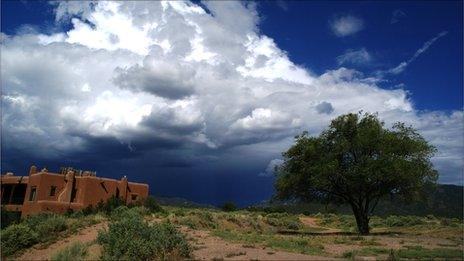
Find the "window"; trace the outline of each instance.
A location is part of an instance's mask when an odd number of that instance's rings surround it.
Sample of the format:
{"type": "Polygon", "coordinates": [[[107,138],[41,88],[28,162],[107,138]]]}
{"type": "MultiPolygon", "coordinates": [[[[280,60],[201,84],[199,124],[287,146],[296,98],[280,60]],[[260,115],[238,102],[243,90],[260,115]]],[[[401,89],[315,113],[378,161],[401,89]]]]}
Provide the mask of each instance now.
{"type": "Polygon", "coordinates": [[[36,197],[36,186],[32,186],[31,189],[29,197],[29,201],[35,201],[36,197]]]}
{"type": "Polygon", "coordinates": [[[131,197],[133,201],[137,200],[137,195],[136,194],[132,194],[131,197]]]}
{"type": "Polygon", "coordinates": [[[50,193],[49,195],[51,196],[55,196],[56,192],[56,188],[58,187],[55,186],[51,186],[50,193]]]}

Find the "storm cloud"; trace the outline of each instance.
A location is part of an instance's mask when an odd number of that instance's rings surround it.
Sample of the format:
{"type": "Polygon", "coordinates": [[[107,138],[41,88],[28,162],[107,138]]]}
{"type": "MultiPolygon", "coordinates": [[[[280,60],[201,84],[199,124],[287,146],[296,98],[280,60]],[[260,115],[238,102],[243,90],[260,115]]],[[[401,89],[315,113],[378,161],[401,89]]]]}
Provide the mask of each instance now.
{"type": "Polygon", "coordinates": [[[408,92],[402,89],[381,88],[370,78],[357,71],[341,67],[316,75],[311,70],[292,62],[284,51],[278,48],[273,39],[259,32],[260,17],[254,5],[237,2],[205,2],[204,7],[188,2],[132,2],[60,2],[55,5],[57,23],[70,22],[73,27],[67,31],[50,34],[35,32],[2,35],[2,58],[3,116],[2,120],[3,142],[2,166],[14,167],[19,156],[41,162],[68,162],[77,165],[101,166],[113,160],[122,169],[135,168],[146,177],[177,167],[191,170],[189,175],[215,168],[228,173],[238,172],[256,176],[267,172],[276,163],[281,152],[291,145],[293,136],[305,130],[316,136],[337,115],[357,111],[377,112],[388,126],[399,120],[415,126],[440,151],[434,160],[444,182],[460,182],[460,174],[463,164],[463,112],[417,111],[408,92]]]}

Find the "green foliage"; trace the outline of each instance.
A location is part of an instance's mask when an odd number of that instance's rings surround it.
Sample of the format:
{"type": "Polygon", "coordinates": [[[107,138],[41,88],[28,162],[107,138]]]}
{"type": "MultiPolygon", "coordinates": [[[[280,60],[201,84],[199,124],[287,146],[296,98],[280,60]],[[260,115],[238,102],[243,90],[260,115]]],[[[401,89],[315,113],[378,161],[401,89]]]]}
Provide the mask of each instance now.
{"type": "Polygon", "coordinates": [[[218,225],[216,220],[214,216],[209,211],[195,210],[191,210],[187,212],[182,210],[180,211],[175,211],[173,212],[180,215],[176,218],[177,223],[180,224],[188,226],[189,228],[196,229],[213,229],[217,228],[218,225]]]}
{"type": "Polygon", "coordinates": [[[110,215],[113,210],[120,206],[126,205],[125,204],[125,203],[122,199],[118,198],[120,197],[112,196],[105,202],[99,202],[99,203],[96,208],[96,212],[101,211],[107,214],[108,215],[110,215]]]}
{"type": "Polygon", "coordinates": [[[236,203],[231,202],[228,202],[224,203],[221,207],[222,210],[228,212],[232,211],[236,211],[237,209],[236,205],[234,204],[236,203]]]}
{"type": "Polygon", "coordinates": [[[65,216],[52,213],[42,213],[37,215],[31,216],[27,218],[23,221],[25,225],[29,226],[34,232],[38,234],[40,242],[45,242],[51,239],[56,238],[56,234],[67,229],[67,222],[65,216]]]}
{"type": "Polygon", "coordinates": [[[139,260],[162,259],[169,259],[183,257],[189,257],[191,253],[191,248],[184,237],[172,224],[168,223],[155,224],[151,225],[144,221],[141,215],[133,210],[119,208],[115,214],[119,219],[109,224],[109,229],[104,231],[100,231],[97,238],[97,242],[103,246],[103,254],[102,258],[105,260],[139,260]]]}
{"type": "Polygon", "coordinates": [[[155,199],[154,197],[150,196],[148,196],[143,202],[143,206],[148,209],[151,213],[160,212],[164,212],[163,208],[161,207],[155,199]]]}
{"type": "Polygon", "coordinates": [[[1,231],[1,243],[2,255],[9,256],[22,249],[29,247],[38,242],[40,236],[35,232],[28,226],[24,224],[15,224],[8,227],[1,231]]]}
{"type": "Polygon", "coordinates": [[[428,259],[428,260],[436,258],[447,259],[451,259],[462,260],[464,256],[463,257],[463,252],[461,249],[445,248],[441,248],[427,249],[420,246],[413,246],[406,249],[401,249],[397,251],[397,256],[401,258],[416,259],[428,259]]]}
{"type": "Polygon", "coordinates": [[[333,120],[328,129],[324,131],[317,137],[312,137],[306,132],[296,137],[296,143],[287,151],[283,153],[284,163],[278,170],[276,185],[277,197],[282,199],[295,198],[306,200],[318,199],[326,202],[345,203],[350,205],[356,218],[359,232],[365,234],[369,233],[369,217],[373,212],[379,199],[387,195],[397,195],[409,200],[418,196],[421,189],[429,184],[434,184],[437,179],[437,173],[434,169],[430,160],[436,149],[430,145],[412,128],[400,123],[395,124],[392,129],[385,128],[384,123],[379,120],[376,115],[368,114],[363,115],[350,113],[339,117],[333,120]]]}
{"type": "Polygon", "coordinates": [[[25,218],[18,225],[11,225],[2,230],[2,248],[3,254],[7,256],[13,254],[18,251],[37,243],[46,243],[55,241],[61,236],[72,233],[74,233],[80,228],[103,221],[102,215],[91,215],[87,216],[79,215],[75,213],[70,214],[70,216],[51,213],[43,213],[25,218]]]}
{"type": "Polygon", "coordinates": [[[288,237],[269,234],[245,233],[240,233],[232,231],[224,230],[217,230],[213,232],[214,235],[229,241],[245,243],[248,245],[261,244],[271,248],[300,253],[307,254],[318,255],[324,253],[324,249],[323,245],[318,242],[312,241],[306,238],[298,237],[288,237]]]}
{"type": "Polygon", "coordinates": [[[298,217],[294,215],[290,215],[286,213],[273,213],[265,216],[265,222],[270,225],[279,229],[283,229],[298,230],[302,227],[302,224],[298,217]]]}
{"type": "Polygon", "coordinates": [[[385,219],[385,224],[390,227],[404,227],[427,224],[423,218],[422,218],[415,216],[396,216],[392,215],[394,216],[390,216],[385,219]]]}
{"type": "Polygon", "coordinates": [[[12,224],[16,224],[19,223],[21,214],[21,212],[15,212],[6,210],[4,206],[2,204],[1,209],[1,227],[2,229],[12,224]]]}
{"type": "Polygon", "coordinates": [[[344,252],[342,255],[343,258],[352,259],[352,260],[355,259],[356,256],[375,256],[383,254],[389,254],[390,252],[390,250],[385,248],[371,247],[366,247],[368,248],[364,248],[357,250],[352,250],[344,252]]]}
{"type": "Polygon", "coordinates": [[[88,244],[83,243],[79,242],[76,242],[71,245],[64,248],[53,254],[51,258],[52,261],[67,261],[82,260],[86,257],[88,256],[88,244]]]}

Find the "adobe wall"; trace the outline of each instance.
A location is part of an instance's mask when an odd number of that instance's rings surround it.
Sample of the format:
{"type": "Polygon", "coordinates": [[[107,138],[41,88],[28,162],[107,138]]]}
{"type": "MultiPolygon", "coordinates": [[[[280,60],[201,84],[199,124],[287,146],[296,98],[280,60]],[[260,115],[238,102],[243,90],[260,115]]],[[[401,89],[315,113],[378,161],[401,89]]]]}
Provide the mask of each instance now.
{"type": "MultiPolygon", "coordinates": [[[[128,182],[126,177],[118,180],[86,175],[80,176],[75,176],[71,171],[67,174],[48,173],[47,171],[37,172],[32,167],[29,176],[20,177],[22,176],[2,175],[1,179],[2,184],[27,184],[23,205],[17,205],[9,204],[4,206],[9,210],[21,211],[23,216],[43,212],[48,212],[65,213],[68,209],[77,210],[82,209],[90,205],[95,206],[100,202],[105,202],[110,198],[117,195],[127,204],[132,203],[145,198],[148,196],[148,185],[140,183],[128,182]],[[31,191],[35,187],[35,197],[31,202],[31,191]],[[51,189],[53,185],[56,188],[55,193],[51,195],[51,189]]],[[[0,199],[4,195],[0,195],[0,199]]]]}

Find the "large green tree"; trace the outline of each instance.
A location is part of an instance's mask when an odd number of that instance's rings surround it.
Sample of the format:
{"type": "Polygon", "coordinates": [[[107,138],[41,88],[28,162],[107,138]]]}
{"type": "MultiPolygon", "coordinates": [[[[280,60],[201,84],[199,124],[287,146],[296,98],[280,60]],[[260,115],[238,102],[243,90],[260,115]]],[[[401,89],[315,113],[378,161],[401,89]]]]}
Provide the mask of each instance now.
{"type": "Polygon", "coordinates": [[[436,150],[411,127],[406,126],[402,123],[397,123],[390,129],[386,128],[375,114],[349,114],[340,116],[332,121],[328,129],[324,131],[317,137],[310,137],[307,132],[295,137],[296,141],[294,145],[283,154],[284,162],[277,170],[276,189],[278,199],[299,199],[304,201],[317,200],[349,204],[353,211],[360,234],[369,234],[369,220],[379,200],[388,195],[397,195],[409,200],[414,199],[426,184],[435,184],[438,176],[430,160],[436,150]]]}

